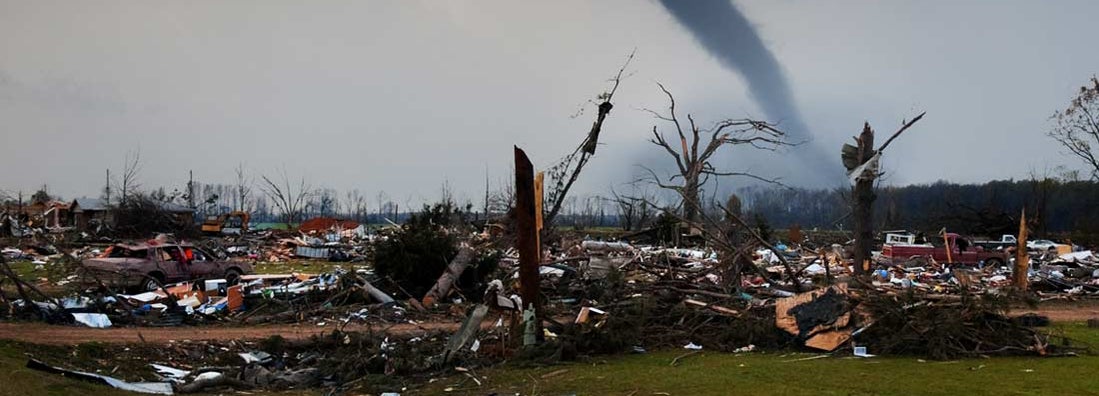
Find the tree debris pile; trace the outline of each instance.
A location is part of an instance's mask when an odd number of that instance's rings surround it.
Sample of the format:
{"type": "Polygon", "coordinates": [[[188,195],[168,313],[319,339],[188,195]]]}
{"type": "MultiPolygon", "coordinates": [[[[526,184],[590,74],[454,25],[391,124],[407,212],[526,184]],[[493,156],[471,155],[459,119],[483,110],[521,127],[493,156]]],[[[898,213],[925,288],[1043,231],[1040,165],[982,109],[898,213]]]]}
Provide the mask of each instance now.
{"type": "Polygon", "coordinates": [[[1006,355],[1065,356],[1086,350],[1072,345],[1068,339],[1030,326],[1023,319],[1007,317],[1008,302],[1007,297],[989,294],[962,295],[957,298],[941,298],[913,293],[888,294],[882,293],[870,293],[859,297],[859,305],[871,320],[864,325],[864,331],[857,335],[856,342],[880,354],[897,354],[926,356],[937,359],[1006,355]]]}
{"type": "MultiPolygon", "coordinates": [[[[156,384],[178,393],[300,389],[322,387],[343,391],[376,392],[407,386],[407,379],[440,374],[446,370],[439,359],[447,338],[445,334],[433,333],[418,337],[394,337],[376,333],[335,331],[306,340],[289,340],[276,336],[256,341],[186,341],[174,343],[167,347],[147,344],[127,345],[83,344],[69,348],[48,348],[32,355],[27,367],[53,372],[99,372],[102,367],[115,367],[107,384],[125,389],[129,383],[156,384]],[[66,361],[65,367],[50,367],[48,363],[66,361]]],[[[456,363],[478,368],[478,361],[456,359],[456,363]]]]}

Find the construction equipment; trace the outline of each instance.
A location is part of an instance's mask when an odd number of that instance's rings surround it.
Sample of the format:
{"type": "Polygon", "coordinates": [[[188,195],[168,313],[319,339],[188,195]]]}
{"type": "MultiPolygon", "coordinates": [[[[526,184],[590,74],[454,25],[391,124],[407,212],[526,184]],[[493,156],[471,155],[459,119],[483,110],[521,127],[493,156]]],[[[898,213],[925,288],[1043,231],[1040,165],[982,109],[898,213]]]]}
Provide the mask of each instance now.
{"type": "Polygon", "coordinates": [[[240,211],[234,211],[227,214],[207,216],[201,227],[201,231],[205,234],[214,235],[240,235],[248,230],[250,215],[248,212],[240,211]]]}

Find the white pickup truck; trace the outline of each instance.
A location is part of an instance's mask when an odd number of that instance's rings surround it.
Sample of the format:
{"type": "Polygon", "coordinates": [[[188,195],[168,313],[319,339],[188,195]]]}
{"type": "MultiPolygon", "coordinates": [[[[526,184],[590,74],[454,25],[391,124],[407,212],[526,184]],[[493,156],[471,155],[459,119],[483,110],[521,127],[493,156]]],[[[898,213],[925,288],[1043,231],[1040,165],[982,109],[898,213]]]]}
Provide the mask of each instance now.
{"type": "Polygon", "coordinates": [[[1014,246],[1018,243],[1016,236],[1007,234],[1002,235],[1000,240],[978,240],[973,242],[975,246],[980,246],[989,250],[1001,250],[1007,247],[1014,246]]]}

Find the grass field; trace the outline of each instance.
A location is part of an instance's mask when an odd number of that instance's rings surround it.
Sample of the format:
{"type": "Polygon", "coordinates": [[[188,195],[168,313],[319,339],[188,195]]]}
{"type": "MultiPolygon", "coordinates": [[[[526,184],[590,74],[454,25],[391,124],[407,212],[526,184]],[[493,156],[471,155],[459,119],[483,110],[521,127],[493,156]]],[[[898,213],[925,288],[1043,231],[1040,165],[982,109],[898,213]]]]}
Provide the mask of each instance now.
{"type": "MultiPolygon", "coordinates": [[[[483,383],[480,387],[462,374],[431,383],[416,394],[451,394],[484,395],[492,393],[534,395],[728,395],[735,394],[768,395],[808,394],[821,395],[884,394],[906,395],[917,394],[1019,394],[1023,395],[1068,394],[1099,394],[1099,378],[1093,374],[1099,369],[1099,356],[1052,358],[1023,357],[971,359],[952,361],[923,361],[914,357],[856,358],[839,351],[831,357],[812,360],[794,361],[817,355],[806,353],[751,353],[738,355],[704,352],[684,358],[674,367],[670,364],[673,359],[684,354],[685,350],[667,350],[647,354],[600,358],[587,362],[536,368],[523,368],[507,365],[477,372],[483,383]]],[[[1062,323],[1055,325],[1075,339],[1099,346],[1099,330],[1086,328],[1083,323],[1062,323]]]]}
{"type": "MultiPolygon", "coordinates": [[[[811,394],[834,395],[867,394],[1011,394],[1028,395],[1051,394],[1099,394],[1099,356],[1052,358],[1023,357],[927,361],[915,357],[855,358],[841,352],[825,358],[797,361],[817,354],[801,352],[730,354],[704,352],[684,358],[674,367],[669,364],[684,350],[665,350],[644,354],[593,358],[584,362],[538,367],[525,367],[509,364],[474,372],[483,383],[480,387],[463,374],[456,374],[405,391],[401,394],[513,395],[648,395],[811,394]]],[[[57,349],[0,340],[0,394],[37,395],[122,395],[126,393],[104,387],[24,369],[27,353],[49,357],[51,364],[62,358],[57,349]]],[[[1060,329],[1072,338],[1099,346],[1099,330],[1087,328],[1083,323],[1059,323],[1050,329],[1060,329]]],[[[320,395],[321,391],[297,391],[293,392],[249,394],[320,395]]]]}

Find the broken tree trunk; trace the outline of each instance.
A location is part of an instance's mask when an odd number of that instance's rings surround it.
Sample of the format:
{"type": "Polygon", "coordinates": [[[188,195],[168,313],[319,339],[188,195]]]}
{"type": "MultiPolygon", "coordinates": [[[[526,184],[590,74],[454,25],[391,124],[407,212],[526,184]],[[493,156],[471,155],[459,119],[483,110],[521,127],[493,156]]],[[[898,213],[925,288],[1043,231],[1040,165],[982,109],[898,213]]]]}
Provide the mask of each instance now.
{"type": "Polygon", "coordinates": [[[902,127],[895,132],[882,146],[874,150],[874,132],[868,123],[864,123],[864,128],[860,136],[855,139],[858,146],[844,145],[841,158],[851,180],[854,184],[853,191],[853,211],[855,239],[855,247],[853,257],[853,262],[856,276],[866,275],[870,270],[871,246],[873,240],[872,221],[872,206],[876,196],[873,191],[873,182],[879,175],[879,167],[880,155],[890,143],[924,116],[925,112],[908,121],[902,122],[902,127]]]}
{"type": "Polygon", "coordinates": [[[540,257],[540,249],[538,245],[538,235],[535,211],[535,197],[533,165],[522,149],[514,147],[516,183],[515,181],[516,196],[515,216],[516,218],[517,248],[520,257],[519,262],[520,290],[525,310],[533,307],[535,316],[533,329],[538,340],[542,340],[541,320],[542,314],[541,310],[539,277],[540,257]]]}
{"type": "MultiPolygon", "coordinates": [[[[871,246],[873,240],[872,225],[872,206],[876,196],[873,191],[873,177],[858,177],[853,190],[854,206],[853,210],[854,218],[855,248],[854,255],[855,275],[864,275],[870,270],[871,246]]],[[[873,147],[874,139],[874,133],[869,124],[865,123],[864,128],[858,139],[857,146],[858,152],[857,157],[860,164],[867,164],[875,154],[873,147]]]]}
{"type": "Polygon", "coordinates": [[[361,287],[366,293],[368,295],[377,301],[383,304],[388,305],[392,304],[396,301],[392,297],[380,290],[375,287],[370,283],[364,280],[361,287]]]}
{"type": "Polygon", "coordinates": [[[460,276],[472,261],[474,254],[474,250],[468,245],[464,243],[460,246],[458,254],[452,260],[434,285],[423,298],[422,302],[425,308],[429,308],[433,306],[435,302],[446,297],[460,276]]]}

